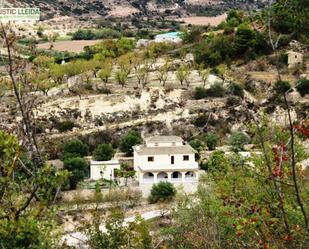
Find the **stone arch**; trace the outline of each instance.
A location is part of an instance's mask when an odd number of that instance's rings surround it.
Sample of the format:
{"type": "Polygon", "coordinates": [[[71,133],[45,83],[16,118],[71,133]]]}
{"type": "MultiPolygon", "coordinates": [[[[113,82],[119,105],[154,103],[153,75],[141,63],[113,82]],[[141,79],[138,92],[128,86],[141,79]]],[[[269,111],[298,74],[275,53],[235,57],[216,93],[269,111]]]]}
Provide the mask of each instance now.
{"type": "Polygon", "coordinates": [[[172,172],[171,177],[172,180],[181,180],[182,179],[182,175],[181,172],[177,171],[173,171],[175,172],[172,172]]]}
{"type": "Polygon", "coordinates": [[[157,180],[160,181],[164,181],[168,180],[168,174],[165,172],[159,172],[157,176],[157,180]]]}
{"type": "Polygon", "coordinates": [[[195,172],[191,171],[189,171],[185,173],[185,179],[195,179],[196,177],[196,176],[195,172]]]}
{"type": "Polygon", "coordinates": [[[151,172],[145,172],[143,175],[143,182],[153,182],[154,180],[154,174],[151,172]]]}

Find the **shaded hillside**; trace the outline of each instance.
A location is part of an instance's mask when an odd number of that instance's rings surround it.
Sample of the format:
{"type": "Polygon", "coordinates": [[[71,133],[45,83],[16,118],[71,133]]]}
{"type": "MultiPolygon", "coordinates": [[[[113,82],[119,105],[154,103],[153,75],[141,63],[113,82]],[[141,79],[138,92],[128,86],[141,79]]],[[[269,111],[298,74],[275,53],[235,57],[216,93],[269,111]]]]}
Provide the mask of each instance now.
{"type": "Polygon", "coordinates": [[[262,8],[264,0],[258,0],[253,3],[249,0],[243,1],[233,0],[235,1],[225,1],[211,0],[207,1],[193,0],[115,0],[117,1],[109,0],[43,0],[22,0],[20,1],[9,0],[4,1],[4,5],[19,7],[25,6],[36,7],[41,7],[42,19],[49,19],[61,15],[72,16],[77,18],[84,17],[94,17],[112,15],[126,16],[140,12],[156,12],[157,10],[173,14],[188,15],[216,15],[226,11],[232,8],[262,8]]]}

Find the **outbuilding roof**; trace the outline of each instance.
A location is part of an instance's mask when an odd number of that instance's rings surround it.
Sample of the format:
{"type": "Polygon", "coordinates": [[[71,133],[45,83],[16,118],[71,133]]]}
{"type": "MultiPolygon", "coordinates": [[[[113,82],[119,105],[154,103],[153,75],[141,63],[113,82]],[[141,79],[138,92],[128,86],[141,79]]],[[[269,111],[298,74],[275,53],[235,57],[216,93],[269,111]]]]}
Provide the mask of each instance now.
{"type": "Polygon", "coordinates": [[[139,155],[157,155],[176,154],[194,154],[197,152],[189,145],[181,145],[183,146],[178,146],[162,147],[158,146],[158,147],[137,146],[135,147],[136,151],[139,155]]]}
{"type": "Polygon", "coordinates": [[[164,33],[156,35],[156,37],[161,37],[172,38],[176,38],[180,36],[182,32],[167,32],[169,33],[164,33]]]}
{"type": "Polygon", "coordinates": [[[183,142],[183,139],[181,137],[175,136],[154,136],[152,137],[151,137],[147,139],[146,138],[146,142],[155,143],[153,142],[162,143],[170,143],[174,142],[179,143],[183,142]]]}

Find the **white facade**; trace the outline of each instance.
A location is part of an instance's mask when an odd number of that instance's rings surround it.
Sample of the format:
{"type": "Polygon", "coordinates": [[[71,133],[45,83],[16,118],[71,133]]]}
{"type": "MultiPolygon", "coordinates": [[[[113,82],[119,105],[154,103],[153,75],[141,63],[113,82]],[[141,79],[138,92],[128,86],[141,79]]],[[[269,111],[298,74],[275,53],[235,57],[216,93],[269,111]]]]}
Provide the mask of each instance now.
{"type": "Polygon", "coordinates": [[[90,179],[94,180],[105,179],[110,180],[114,180],[115,178],[115,169],[120,169],[120,164],[118,160],[111,160],[109,161],[91,161],[90,168],[90,179]]]}
{"type": "Polygon", "coordinates": [[[139,39],[136,44],[136,47],[139,48],[148,46],[150,44],[151,40],[145,39],[139,39]]]}
{"type": "Polygon", "coordinates": [[[155,42],[168,42],[177,43],[181,43],[182,41],[181,37],[179,36],[180,34],[180,32],[169,32],[171,33],[160,34],[155,36],[155,42]]]}
{"type": "Polygon", "coordinates": [[[171,136],[156,136],[146,139],[145,145],[138,145],[134,147],[134,169],[137,173],[137,179],[140,186],[152,184],[162,181],[168,181],[172,183],[186,185],[198,182],[198,164],[195,160],[195,155],[196,151],[179,137],[171,136]]]}

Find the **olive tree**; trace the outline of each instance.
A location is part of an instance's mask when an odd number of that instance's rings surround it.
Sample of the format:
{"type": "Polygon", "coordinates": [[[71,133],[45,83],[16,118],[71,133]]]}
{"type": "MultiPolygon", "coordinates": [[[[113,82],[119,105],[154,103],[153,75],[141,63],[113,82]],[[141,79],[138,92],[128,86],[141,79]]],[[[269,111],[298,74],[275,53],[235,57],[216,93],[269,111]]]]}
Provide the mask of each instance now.
{"type": "Polygon", "coordinates": [[[163,65],[159,67],[156,73],[156,76],[160,83],[161,85],[161,82],[164,87],[165,85],[165,84],[168,78],[168,74],[170,66],[169,62],[167,60],[163,65]]]}
{"type": "Polygon", "coordinates": [[[101,80],[105,83],[105,86],[108,82],[108,80],[111,76],[112,72],[112,68],[113,64],[112,63],[112,59],[105,59],[102,66],[101,70],[100,70],[98,75],[101,80]]]}
{"type": "Polygon", "coordinates": [[[182,86],[185,81],[187,85],[189,88],[189,82],[188,78],[189,78],[191,71],[190,73],[190,68],[186,65],[181,65],[176,72],[176,77],[179,81],[181,84],[182,86]]]}

